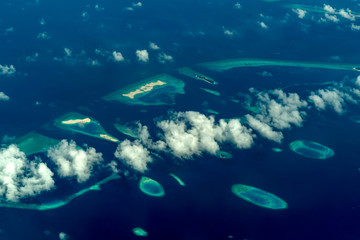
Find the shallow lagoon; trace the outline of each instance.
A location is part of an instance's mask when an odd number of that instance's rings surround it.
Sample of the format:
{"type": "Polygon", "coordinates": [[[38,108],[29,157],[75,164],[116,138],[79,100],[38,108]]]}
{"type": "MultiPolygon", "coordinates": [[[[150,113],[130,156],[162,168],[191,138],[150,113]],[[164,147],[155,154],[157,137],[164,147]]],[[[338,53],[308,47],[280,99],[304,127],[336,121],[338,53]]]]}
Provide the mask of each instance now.
{"type": "Polygon", "coordinates": [[[333,150],[319,143],[313,142],[314,141],[301,140],[298,140],[291,142],[289,146],[292,151],[308,158],[319,159],[326,159],[332,157],[335,153],[333,150]]]}
{"type": "Polygon", "coordinates": [[[232,192],[237,196],[249,202],[261,207],[273,209],[277,210],[278,209],[284,209],[288,208],[288,206],[286,202],[273,194],[267,192],[258,188],[246,185],[238,184],[236,184],[232,186],[232,192]]]}
{"type": "Polygon", "coordinates": [[[118,101],[126,104],[135,105],[173,105],[175,102],[175,98],[174,100],[176,94],[185,94],[184,87],[185,85],[183,81],[166,74],[161,74],[135,83],[130,86],[120,89],[109,94],[103,97],[104,100],[109,101],[118,101]]]}

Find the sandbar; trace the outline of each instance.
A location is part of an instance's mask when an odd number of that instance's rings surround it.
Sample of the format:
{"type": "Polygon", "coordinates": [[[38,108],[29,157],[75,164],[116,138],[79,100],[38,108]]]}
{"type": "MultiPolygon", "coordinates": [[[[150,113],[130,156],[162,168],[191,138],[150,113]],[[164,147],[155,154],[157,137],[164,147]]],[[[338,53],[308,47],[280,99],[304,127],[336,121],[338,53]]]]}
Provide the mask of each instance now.
{"type": "Polygon", "coordinates": [[[135,95],[153,90],[154,86],[158,86],[165,85],[166,83],[159,80],[156,82],[152,82],[148,83],[145,85],[140,87],[140,88],[126,94],[122,94],[122,96],[128,97],[132,99],[134,99],[135,95]]]}

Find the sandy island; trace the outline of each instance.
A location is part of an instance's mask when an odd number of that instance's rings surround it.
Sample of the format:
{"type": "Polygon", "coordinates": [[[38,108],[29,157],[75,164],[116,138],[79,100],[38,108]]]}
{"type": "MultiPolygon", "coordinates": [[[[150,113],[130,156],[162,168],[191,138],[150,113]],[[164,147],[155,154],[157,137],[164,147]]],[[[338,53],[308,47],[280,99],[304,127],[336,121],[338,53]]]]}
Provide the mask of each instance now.
{"type": "Polygon", "coordinates": [[[126,94],[122,94],[122,96],[128,97],[132,99],[134,99],[135,95],[142,93],[151,91],[152,90],[154,86],[158,86],[165,85],[166,83],[159,80],[156,82],[152,82],[145,85],[134,91],[130,92],[126,94]]]}
{"type": "Polygon", "coordinates": [[[100,137],[114,142],[118,142],[119,140],[112,137],[108,135],[104,134],[100,134],[100,137]]]}
{"type": "Polygon", "coordinates": [[[91,119],[90,118],[86,118],[84,119],[80,119],[70,120],[62,121],[62,124],[70,124],[85,123],[90,123],[91,121],[91,119]]]}

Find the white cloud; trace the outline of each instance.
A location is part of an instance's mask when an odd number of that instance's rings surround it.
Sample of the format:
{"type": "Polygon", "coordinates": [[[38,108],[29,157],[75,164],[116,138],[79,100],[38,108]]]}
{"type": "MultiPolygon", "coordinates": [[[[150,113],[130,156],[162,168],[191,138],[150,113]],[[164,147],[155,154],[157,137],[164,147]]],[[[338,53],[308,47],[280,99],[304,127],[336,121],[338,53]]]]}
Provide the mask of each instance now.
{"type": "Polygon", "coordinates": [[[71,57],[72,56],[72,52],[71,49],[67,48],[64,48],[65,56],[67,57],[71,57]]]}
{"type": "Polygon", "coordinates": [[[355,83],[359,88],[360,86],[360,74],[356,79],[355,83]]]}
{"type": "Polygon", "coordinates": [[[138,61],[147,63],[149,60],[149,55],[146,49],[142,50],[136,50],[136,54],[138,61]]]}
{"type": "Polygon", "coordinates": [[[60,143],[53,147],[48,150],[48,157],[58,166],[57,173],[62,177],[77,177],[77,182],[84,182],[90,178],[92,169],[94,165],[100,163],[103,159],[101,153],[97,153],[95,149],[91,147],[86,149],[86,151],[77,147],[76,143],[73,141],[62,140],[60,143]]]}
{"type": "Polygon", "coordinates": [[[233,36],[237,34],[237,32],[233,30],[225,29],[223,26],[223,31],[224,35],[232,37],[233,36]]]}
{"type": "Polygon", "coordinates": [[[161,53],[159,53],[158,56],[158,60],[159,62],[165,64],[163,63],[169,62],[173,62],[173,57],[170,55],[167,54],[163,52],[161,53]]]}
{"type": "Polygon", "coordinates": [[[46,25],[46,22],[44,18],[41,18],[40,23],[40,25],[46,25]]]}
{"type": "Polygon", "coordinates": [[[335,10],[332,6],[326,4],[325,3],[323,8],[327,13],[331,14],[335,14],[336,11],[335,10]]]}
{"type": "Polygon", "coordinates": [[[268,29],[268,26],[263,22],[259,22],[259,24],[262,28],[267,29],[268,29]]]}
{"type": "Polygon", "coordinates": [[[28,56],[24,59],[28,62],[34,62],[38,59],[39,55],[40,54],[36,52],[31,56],[28,56]]]}
{"type": "Polygon", "coordinates": [[[44,33],[39,33],[37,36],[38,39],[42,39],[46,40],[51,38],[47,32],[42,32],[44,33]]]}
{"type": "Polygon", "coordinates": [[[25,153],[20,151],[16,145],[11,145],[6,148],[0,149],[0,196],[7,201],[15,202],[22,198],[36,195],[44,191],[51,190],[54,186],[53,174],[46,164],[42,162],[40,158],[30,161],[27,159],[25,153]]]}
{"type": "Polygon", "coordinates": [[[7,101],[11,98],[4,93],[4,92],[0,92],[0,101],[7,101]]]}
{"type": "Polygon", "coordinates": [[[104,9],[104,7],[102,7],[98,4],[97,4],[94,6],[95,10],[99,11],[103,11],[104,9]]]}
{"type": "Polygon", "coordinates": [[[306,112],[299,110],[306,107],[308,103],[304,100],[301,100],[297,93],[291,93],[287,94],[280,90],[274,90],[267,93],[258,93],[257,97],[259,101],[258,104],[262,114],[255,115],[257,119],[274,127],[280,129],[284,129],[291,128],[292,124],[296,126],[301,126],[303,121],[303,117],[306,116],[306,112]]]}
{"type": "Polygon", "coordinates": [[[122,161],[128,165],[129,165],[134,169],[138,171],[143,172],[147,170],[147,164],[153,161],[148,150],[143,146],[139,140],[136,140],[132,142],[126,139],[127,140],[125,140],[119,144],[114,154],[117,159],[121,159],[122,161]]]}
{"type": "Polygon", "coordinates": [[[241,9],[241,4],[238,2],[237,1],[234,5],[234,8],[237,9],[241,9]]]}
{"type": "Polygon", "coordinates": [[[262,136],[268,139],[276,142],[281,143],[281,142],[283,138],[283,134],[280,132],[274,131],[271,126],[270,126],[265,123],[260,121],[248,114],[247,113],[246,118],[248,123],[250,127],[257,131],[262,136]]]}
{"type": "Polygon", "coordinates": [[[101,63],[96,59],[94,59],[88,58],[86,62],[87,65],[90,66],[101,66],[101,63]]]}
{"type": "Polygon", "coordinates": [[[15,67],[13,65],[7,66],[9,65],[1,65],[0,63],[0,76],[2,75],[9,76],[14,75],[16,71],[15,67]]]}
{"type": "Polygon", "coordinates": [[[136,2],[138,3],[133,3],[132,6],[135,7],[142,7],[142,2],[136,2]]]}
{"type": "Polygon", "coordinates": [[[253,143],[253,136],[250,130],[244,126],[243,127],[238,119],[233,119],[227,122],[222,119],[216,124],[213,116],[208,117],[198,112],[188,111],[186,112],[173,113],[170,120],[164,120],[157,122],[157,126],[162,130],[163,134],[162,136],[167,146],[176,157],[183,158],[192,158],[193,155],[200,155],[205,152],[215,155],[220,148],[218,144],[226,142],[234,144],[238,149],[250,148],[253,143]]]}
{"type": "Polygon", "coordinates": [[[258,72],[257,74],[263,77],[272,77],[272,73],[267,71],[262,71],[264,72],[258,72]]]}
{"type": "Polygon", "coordinates": [[[159,50],[160,48],[158,45],[153,42],[150,42],[149,44],[149,48],[153,50],[159,50]]]}
{"type": "Polygon", "coordinates": [[[296,9],[292,9],[292,11],[296,13],[300,19],[303,19],[305,16],[307,12],[308,11],[306,11],[302,9],[298,8],[296,9]]]}
{"type": "Polygon", "coordinates": [[[115,62],[120,62],[124,61],[124,58],[121,52],[119,52],[113,51],[112,53],[112,57],[115,62]]]}
{"type": "Polygon", "coordinates": [[[335,15],[331,15],[327,13],[325,13],[325,17],[326,19],[335,23],[339,22],[339,20],[335,15]]]}
{"type": "Polygon", "coordinates": [[[60,232],[59,235],[59,240],[67,240],[68,239],[68,235],[66,233],[62,232],[60,232]]]}
{"type": "Polygon", "coordinates": [[[352,14],[350,9],[345,9],[347,10],[341,9],[339,11],[339,15],[351,21],[355,21],[355,16],[352,14]]]}
{"type": "Polygon", "coordinates": [[[318,110],[325,110],[327,106],[328,106],[334,109],[334,111],[335,111],[340,114],[344,112],[343,106],[345,102],[344,98],[348,98],[350,96],[347,96],[342,92],[336,89],[331,90],[329,89],[321,89],[316,92],[312,92],[310,96],[309,97],[313,102],[315,106],[318,110]]]}
{"type": "Polygon", "coordinates": [[[360,25],[355,25],[353,22],[351,25],[351,29],[355,31],[359,31],[360,29],[360,25]]]}

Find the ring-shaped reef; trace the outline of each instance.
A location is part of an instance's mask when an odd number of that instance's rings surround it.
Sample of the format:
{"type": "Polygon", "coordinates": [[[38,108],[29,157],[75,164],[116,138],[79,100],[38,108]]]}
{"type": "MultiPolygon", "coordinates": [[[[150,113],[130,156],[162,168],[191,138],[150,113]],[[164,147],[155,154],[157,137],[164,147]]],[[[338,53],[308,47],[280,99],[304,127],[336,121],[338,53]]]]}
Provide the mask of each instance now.
{"type": "Polygon", "coordinates": [[[291,142],[289,145],[290,149],[296,153],[308,158],[317,159],[327,159],[333,156],[335,153],[333,150],[328,147],[316,142],[305,140],[298,140],[291,142]]]}
{"type": "Polygon", "coordinates": [[[113,142],[119,142],[119,140],[106,132],[98,121],[90,117],[75,112],[71,112],[55,120],[54,125],[59,128],[65,130],[79,133],[98,138],[107,140],[113,142]]]}
{"type": "Polygon", "coordinates": [[[310,68],[330,69],[339,70],[354,70],[359,71],[356,69],[360,66],[357,64],[343,64],[337,63],[315,62],[294,61],[284,60],[260,59],[252,59],[242,58],[240,59],[229,59],[218,61],[202,63],[199,65],[214,71],[221,71],[228,70],[233,68],[248,67],[273,66],[301,67],[310,68]]]}
{"type": "Polygon", "coordinates": [[[251,203],[261,207],[266,208],[277,210],[284,209],[288,208],[288,204],[285,201],[273,194],[257,188],[251,186],[239,184],[236,184],[232,186],[232,192],[237,196],[251,203]]]}
{"type": "Polygon", "coordinates": [[[137,228],[133,228],[133,230],[132,230],[134,235],[142,237],[146,237],[148,235],[147,231],[146,231],[143,229],[139,227],[135,227],[137,228]]]}
{"type": "Polygon", "coordinates": [[[224,159],[228,159],[233,158],[232,154],[229,153],[224,151],[218,150],[216,153],[216,157],[224,159]]]}
{"type": "Polygon", "coordinates": [[[67,204],[74,199],[90,191],[94,191],[101,190],[101,185],[102,185],[110,181],[115,180],[120,178],[120,176],[116,174],[113,174],[108,177],[104,179],[89,187],[83,189],[63,199],[58,200],[46,203],[35,204],[29,203],[23,203],[1,202],[0,200],[0,207],[11,208],[24,209],[33,210],[37,210],[41,211],[55,209],[63,206],[67,204]]]}
{"type": "Polygon", "coordinates": [[[136,139],[139,139],[139,134],[137,128],[140,126],[135,126],[135,124],[134,123],[132,127],[132,125],[127,123],[126,124],[114,123],[114,127],[120,132],[123,134],[136,139]]]}
{"type": "Polygon", "coordinates": [[[171,105],[175,104],[175,94],[183,94],[185,93],[184,89],[185,83],[178,79],[166,74],[162,74],[144,80],[136,83],[127,87],[120,89],[109,94],[103,97],[104,100],[109,101],[118,101],[126,104],[135,105],[171,105]]]}
{"type": "Polygon", "coordinates": [[[32,154],[45,152],[48,151],[50,147],[52,147],[56,145],[60,142],[59,140],[48,137],[35,132],[31,132],[19,138],[15,139],[14,143],[18,146],[18,148],[28,156],[32,154]]]}
{"type": "Polygon", "coordinates": [[[165,194],[165,192],[161,184],[154,180],[148,177],[144,176],[142,176],[139,183],[139,187],[142,192],[150,196],[157,197],[163,197],[165,194]]]}

